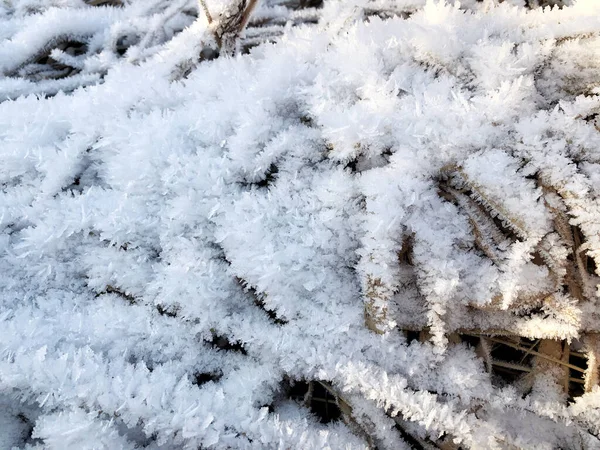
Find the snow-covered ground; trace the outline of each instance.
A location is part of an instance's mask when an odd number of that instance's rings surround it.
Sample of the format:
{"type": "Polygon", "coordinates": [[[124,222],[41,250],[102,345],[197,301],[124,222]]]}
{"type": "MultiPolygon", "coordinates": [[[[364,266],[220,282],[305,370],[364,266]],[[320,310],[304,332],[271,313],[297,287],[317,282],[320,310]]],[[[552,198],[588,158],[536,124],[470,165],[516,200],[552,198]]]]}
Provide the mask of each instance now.
{"type": "MultiPolygon", "coordinates": [[[[247,32],[257,36],[247,51],[198,62],[193,59],[212,42],[207,22],[193,1],[131,0],[123,6],[91,7],[79,0],[3,0],[0,11],[0,448],[63,449],[294,448],[406,448],[460,444],[463,448],[600,449],[600,390],[597,386],[598,274],[600,247],[600,0],[577,0],[560,9],[526,8],[524,0],[447,3],[421,0],[326,0],[323,8],[292,12],[278,0],[259,6],[247,32]],[[533,339],[575,341],[588,356],[585,393],[567,401],[559,366],[534,369],[528,389],[489,377],[490,354],[450,337],[466,331],[502,330],[533,339]],[[322,424],[303,401],[286,396],[290,383],[315,380],[331,387],[344,419],[322,424]],[[45,53],[71,69],[67,77],[48,77],[39,57],[45,53]],[[69,41],[86,43],[75,55],[52,46],[69,41]],[[412,340],[405,330],[427,330],[425,339],[412,340]],[[267,34],[258,21],[279,19],[267,34]]],[[[224,2],[206,2],[218,11],[224,2]]]]}

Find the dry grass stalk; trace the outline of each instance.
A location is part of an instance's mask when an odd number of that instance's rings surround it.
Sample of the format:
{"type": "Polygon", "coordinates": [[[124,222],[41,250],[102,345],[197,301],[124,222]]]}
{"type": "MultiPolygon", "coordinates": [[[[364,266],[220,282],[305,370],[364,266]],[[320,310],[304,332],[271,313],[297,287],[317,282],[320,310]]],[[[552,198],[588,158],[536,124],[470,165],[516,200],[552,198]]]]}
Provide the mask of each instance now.
{"type": "Polygon", "coordinates": [[[308,389],[304,397],[304,405],[308,408],[310,408],[311,401],[313,400],[314,386],[314,382],[310,381],[308,384],[308,389]]]}
{"type": "Polygon", "coordinates": [[[212,24],[213,20],[212,16],[209,10],[205,0],[199,0],[199,3],[201,8],[205,14],[207,21],[209,25],[212,24]]]}
{"type": "Polygon", "coordinates": [[[365,295],[365,322],[368,329],[379,334],[384,334],[384,324],[387,318],[387,306],[388,296],[386,287],[380,278],[373,278],[369,276],[367,281],[367,285],[365,295]]]}
{"type": "Polygon", "coordinates": [[[585,352],[572,351],[568,342],[549,339],[538,339],[528,346],[523,345],[519,336],[507,336],[504,340],[478,333],[464,333],[457,336],[468,336],[479,337],[479,342],[475,350],[477,356],[483,359],[486,369],[490,374],[495,373],[504,378],[507,374],[510,379],[515,379],[515,386],[524,394],[531,389],[536,376],[552,371],[556,374],[559,367],[561,374],[556,376],[556,381],[570,397],[575,397],[583,393],[570,384],[582,385],[585,392],[590,392],[599,382],[598,344],[600,340],[597,334],[592,333],[584,337],[585,352]],[[492,356],[492,343],[509,347],[522,352],[523,355],[518,362],[502,360],[492,356]],[[572,355],[579,359],[587,361],[587,365],[582,367],[569,362],[572,355]],[[581,377],[571,376],[570,370],[580,373],[581,377]],[[527,356],[535,356],[530,363],[526,362],[527,356]]]}
{"type": "Polygon", "coordinates": [[[540,347],[540,351],[536,351],[508,341],[490,337],[486,338],[492,342],[493,342],[505,345],[524,352],[528,352],[537,357],[568,368],[581,373],[585,373],[585,370],[579,367],[564,361],[562,358],[562,347],[559,341],[555,341],[548,339],[541,340],[540,346],[544,343],[544,347],[540,347]],[[560,347],[558,354],[555,350],[560,347]],[[558,348],[556,345],[558,342],[558,348]]]}
{"type": "Polygon", "coordinates": [[[587,358],[587,368],[584,374],[584,386],[585,392],[590,392],[599,382],[599,368],[600,362],[598,356],[598,346],[599,340],[597,335],[586,335],[584,339],[586,350],[585,354],[587,358]]]}
{"type": "Polygon", "coordinates": [[[562,387],[565,393],[569,393],[569,368],[573,368],[573,370],[583,370],[575,366],[570,365],[568,361],[568,355],[565,362],[563,347],[562,342],[548,339],[542,339],[539,344],[538,351],[530,350],[530,353],[534,355],[532,370],[529,375],[535,378],[544,375],[550,374],[554,380],[556,384],[562,387]]]}
{"type": "Polygon", "coordinates": [[[482,208],[476,202],[466,195],[452,188],[447,188],[447,190],[467,215],[474,232],[476,245],[481,249],[483,253],[495,263],[499,264],[502,258],[498,250],[498,246],[505,240],[501,233],[490,218],[484,214],[482,208]]]}
{"type": "Polygon", "coordinates": [[[520,361],[520,363],[524,363],[522,362],[530,355],[532,350],[538,345],[539,345],[540,341],[538,338],[530,347],[525,353],[520,361]]]}
{"type": "Polygon", "coordinates": [[[526,224],[519,218],[513,216],[501,205],[497,202],[491,199],[485,192],[482,186],[480,186],[469,178],[462,168],[458,167],[456,171],[453,175],[457,177],[471,192],[471,196],[489,212],[498,216],[509,229],[522,238],[527,238],[529,234],[526,224]]]}
{"type": "MultiPolygon", "coordinates": [[[[570,359],[570,345],[566,342],[563,343],[562,355],[562,359],[563,363],[568,363],[570,359]]],[[[571,379],[569,370],[568,369],[564,371],[563,382],[563,388],[564,392],[568,393],[569,391],[569,383],[571,379]]]]}
{"type": "Polygon", "coordinates": [[[491,346],[487,338],[483,336],[479,339],[479,343],[476,349],[476,354],[484,360],[485,366],[488,373],[492,373],[492,369],[493,361],[491,355],[491,346]]]}
{"type": "Polygon", "coordinates": [[[340,411],[342,419],[346,425],[355,430],[358,434],[363,436],[366,440],[370,449],[375,449],[374,439],[370,430],[374,428],[374,424],[370,423],[365,426],[364,422],[365,418],[359,421],[353,414],[353,408],[347,400],[341,396],[341,394],[328,383],[323,381],[318,381],[319,384],[331,395],[335,398],[335,402],[340,411]]]}

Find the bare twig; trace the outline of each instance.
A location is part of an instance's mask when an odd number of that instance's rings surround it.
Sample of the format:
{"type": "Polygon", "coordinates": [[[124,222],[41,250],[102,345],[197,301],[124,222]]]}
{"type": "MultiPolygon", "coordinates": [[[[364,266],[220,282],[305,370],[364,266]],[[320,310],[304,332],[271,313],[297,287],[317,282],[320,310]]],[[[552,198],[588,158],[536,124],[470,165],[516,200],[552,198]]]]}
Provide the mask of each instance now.
{"type": "MultiPolygon", "coordinates": [[[[215,22],[208,12],[207,18],[211,17],[209,23],[215,23],[212,27],[213,33],[218,46],[222,49],[231,51],[240,35],[247,24],[253,11],[258,3],[258,0],[235,0],[221,13],[215,22]]],[[[209,10],[203,5],[205,13],[209,10]]],[[[202,5],[205,0],[200,0],[202,5]]]]}

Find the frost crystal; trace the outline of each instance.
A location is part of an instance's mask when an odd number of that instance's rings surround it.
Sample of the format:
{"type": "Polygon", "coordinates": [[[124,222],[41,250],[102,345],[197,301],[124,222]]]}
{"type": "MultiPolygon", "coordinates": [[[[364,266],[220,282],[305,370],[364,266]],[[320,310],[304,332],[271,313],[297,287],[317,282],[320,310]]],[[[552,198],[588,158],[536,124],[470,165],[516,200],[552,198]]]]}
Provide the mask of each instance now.
{"type": "Polygon", "coordinates": [[[6,0],[0,8],[0,448],[47,449],[348,448],[600,449],[600,389],[598,385],[600,311],[600,1],[497,0],[450,2],[427,0],[206,0],[200,4],[190,0],[6,0]]]}

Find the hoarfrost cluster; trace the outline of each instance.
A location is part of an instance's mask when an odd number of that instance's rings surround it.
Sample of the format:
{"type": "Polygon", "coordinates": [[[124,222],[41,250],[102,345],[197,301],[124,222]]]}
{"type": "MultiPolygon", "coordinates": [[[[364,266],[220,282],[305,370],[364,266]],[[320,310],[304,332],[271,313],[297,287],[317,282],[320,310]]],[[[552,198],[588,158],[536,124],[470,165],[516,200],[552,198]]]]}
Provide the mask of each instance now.
{"type": "Polygon", "coordinates": [[[600,449],[599,339],[600,195],[600,2],[593,0],[550,2],[517,0],[448,2],[427,0],[265,1],[257,6],[245,29],[225,52],[216,31],[230,4],[207,0],[214,22],[193,1],[127,0],[121,3],[72,0],[3,0],[0,11],[0,449],[359,448],[600,449]]]}

